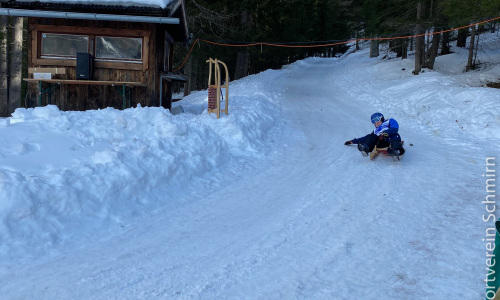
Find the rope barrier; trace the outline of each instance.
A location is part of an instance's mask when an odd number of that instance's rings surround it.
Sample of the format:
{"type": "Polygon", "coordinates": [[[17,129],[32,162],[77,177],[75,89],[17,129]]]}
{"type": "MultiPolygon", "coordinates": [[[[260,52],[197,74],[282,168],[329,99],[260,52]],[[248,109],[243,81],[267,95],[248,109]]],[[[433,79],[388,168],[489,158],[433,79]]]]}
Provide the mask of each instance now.
{"type": "Polygon", "coordinates": [[[179,71],[184,65],[189,57],[194,47],[199,40],[198,38],[193,44],[191,48],[183,62],[180,67],[179,67],[175,70],[173,71],[175,72],[179,71]]]}
{"type": "Polygon", "coordinates": [[[174,71],[175,72],[179,71],[183,67],[191,53],[196,43],[203,42],[210,44],[221,46],[230,47],[239,47],[262,46],[266,46],[288,48],[310,48],[323,47],[334,46],[351,43],[362,41],[385,40],[403,39],[410,38],[435,35],[462,29],[469,28],[473,26],[477,26],[482,24],[491,22],[500,19],[500,16],[495,18],[460,27],[430,33],[426,33],[394,37],[363,38],[340,41],[333,43],[320,44],[306,45],[290,45],[287,43],[254,42],[245,43],[240,42],[236,44],[228,42],[225,43],[212,41],[203,39],[196,39],[194,43],[181,66],[174,71]]]}

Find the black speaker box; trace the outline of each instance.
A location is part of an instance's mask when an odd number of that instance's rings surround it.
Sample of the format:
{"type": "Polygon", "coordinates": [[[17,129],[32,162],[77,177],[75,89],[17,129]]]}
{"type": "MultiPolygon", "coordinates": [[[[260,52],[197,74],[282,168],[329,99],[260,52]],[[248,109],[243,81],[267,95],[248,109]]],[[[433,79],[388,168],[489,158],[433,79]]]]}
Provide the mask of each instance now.
{"type": "Polygon", "coordinates": [[[76,68],[76,75],[77,79],[86,80],[90,80],[92,79],[92,75],[93,69],[92,71],[93,60],[92,55],[88,53],[77,53],[76,68]]]}

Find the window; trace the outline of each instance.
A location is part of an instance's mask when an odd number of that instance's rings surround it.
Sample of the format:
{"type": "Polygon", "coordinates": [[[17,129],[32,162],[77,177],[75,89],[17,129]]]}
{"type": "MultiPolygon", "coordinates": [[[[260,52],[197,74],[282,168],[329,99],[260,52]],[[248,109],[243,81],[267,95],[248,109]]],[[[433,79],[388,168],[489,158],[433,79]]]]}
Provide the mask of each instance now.
{"type": "Polygon", "coordinates": [[[152,33],[152,30],[130,29],[100,28],[96,27],[66,26],[44,25],[34,24],[31,28],[32,43],[33,49],[31,53],[31,61],[36,65],[65,66],[71,67],[75,66],[76,54],[77,52],[91,53],[94,58],[94,68],[101,69],[142,70],[144,73],[149,67],[149,40],[152,33]]]}
{"type": "Polygon", "coordinates": [[[98,59],[126,60],[142,60],[142,38],[113,37],[105,36],[96,36],[95,54],[95,58],[98,59]]]}
{"type": "Polygon", "coordinates": [[[89,37],[84,35],[56,34],[50,33],[43,33],[41,41],[41,57],[63,57],[76,58],[76,52],[88,52],[89,37]]]}

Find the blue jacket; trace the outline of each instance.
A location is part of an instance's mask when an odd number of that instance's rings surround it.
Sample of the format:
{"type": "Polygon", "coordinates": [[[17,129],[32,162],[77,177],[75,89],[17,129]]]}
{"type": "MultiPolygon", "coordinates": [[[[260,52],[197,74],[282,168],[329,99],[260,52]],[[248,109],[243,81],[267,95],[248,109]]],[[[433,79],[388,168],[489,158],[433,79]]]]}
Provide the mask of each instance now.
{"type": "Polygon", "coordinates": [[[397,121],[391,118],[391,119],[385,121],[370,134],[364,137],[360,138],[356,138],[351,141],[355,144],[364,143],[365,143],[368,136],[374,134],[378,136],[379,136],[384,132],[388,134],[389,136],[389,140],[399,140],[401,139],[398,133],[399,127],[397,121]]]}

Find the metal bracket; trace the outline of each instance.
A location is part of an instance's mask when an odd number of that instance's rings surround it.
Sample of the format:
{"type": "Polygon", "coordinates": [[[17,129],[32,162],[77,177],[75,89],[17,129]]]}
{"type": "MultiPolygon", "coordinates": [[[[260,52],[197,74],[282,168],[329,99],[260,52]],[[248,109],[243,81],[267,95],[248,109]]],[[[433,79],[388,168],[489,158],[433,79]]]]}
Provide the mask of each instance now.
{"type": "MultiPolygon", "coordinates": [[[[113,85],[122,97],[123,105],[123,109],[126,109],[127,107],[127,91],[126,84],[122,84],[122,86],[121,87],[114,85],[113,85]]],[[[131,107],[131,99],[130,90],[129,88],[128,103],[128,107],[131,107]]]]}
{"type": "Polygon", "coordinates": [[[39,85],[38,106],[42,106],[42,95],[46,93],[48,93],[48,104],[51,104],[51,101],[52,89],[54,86],[54,91],[56,87],[60,85],[60,83],[57,83],[49,85],[50,86],[43,90],[42,89],[42,81],[39,81],[39,85]]]}

